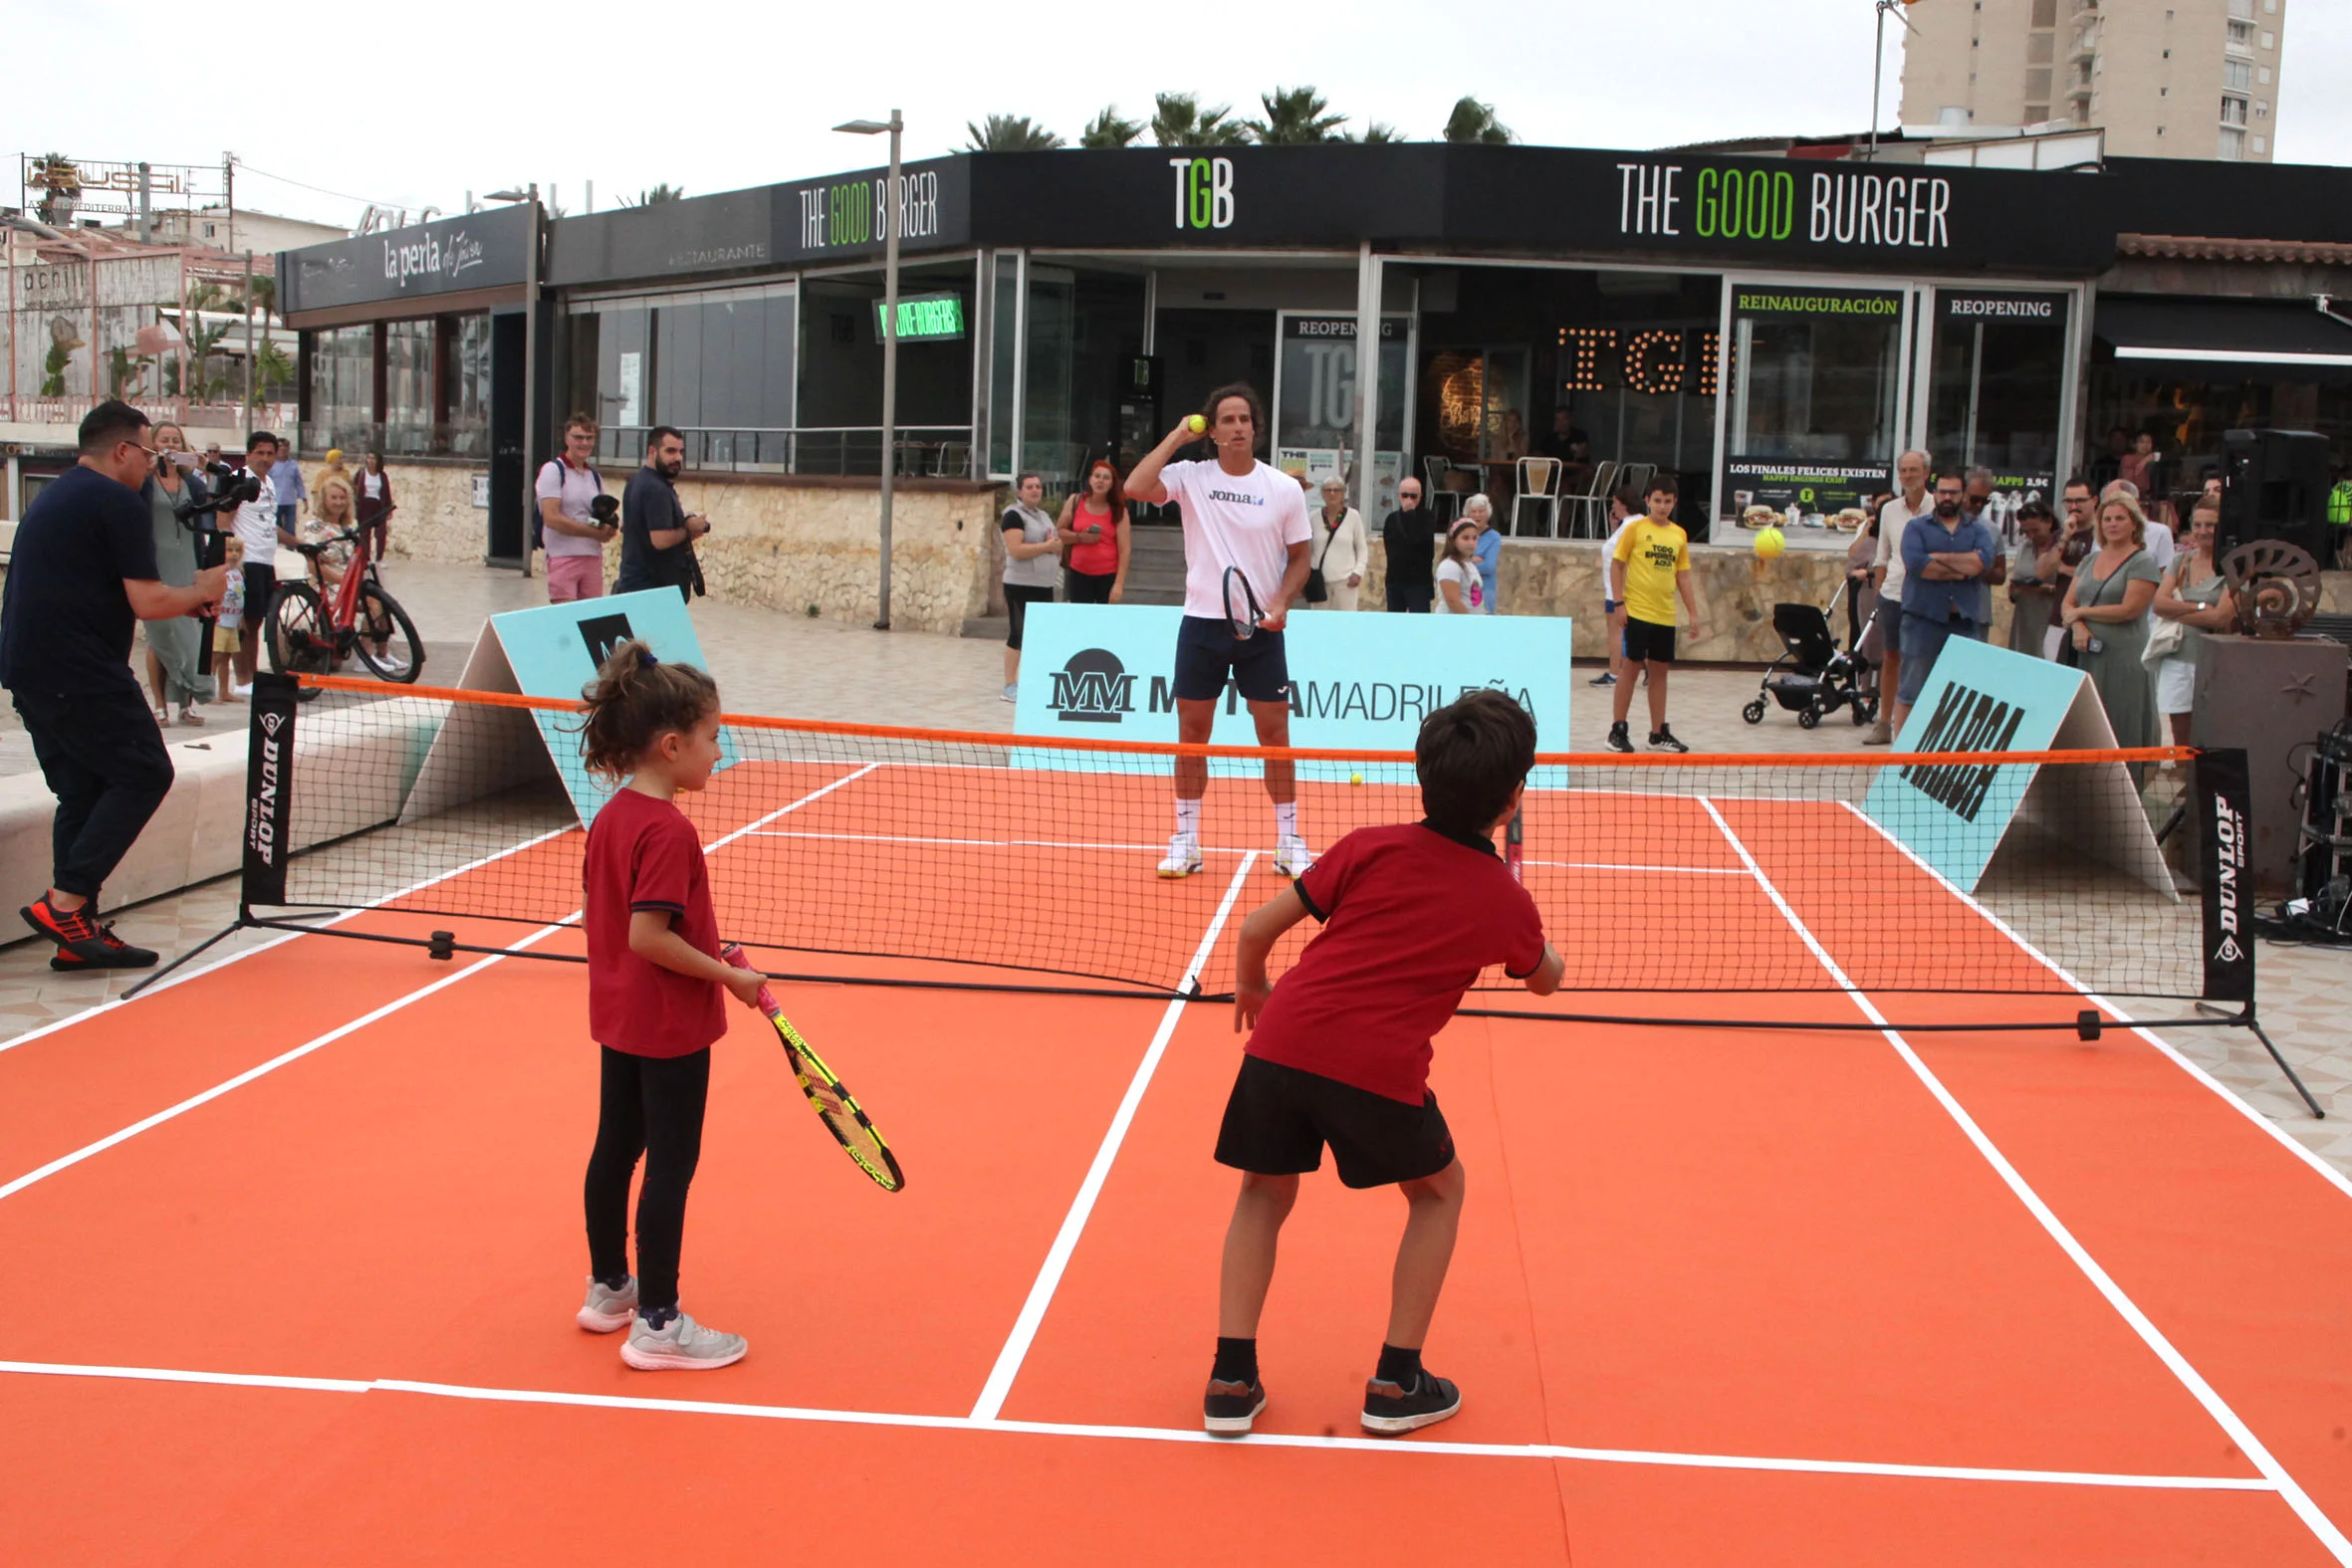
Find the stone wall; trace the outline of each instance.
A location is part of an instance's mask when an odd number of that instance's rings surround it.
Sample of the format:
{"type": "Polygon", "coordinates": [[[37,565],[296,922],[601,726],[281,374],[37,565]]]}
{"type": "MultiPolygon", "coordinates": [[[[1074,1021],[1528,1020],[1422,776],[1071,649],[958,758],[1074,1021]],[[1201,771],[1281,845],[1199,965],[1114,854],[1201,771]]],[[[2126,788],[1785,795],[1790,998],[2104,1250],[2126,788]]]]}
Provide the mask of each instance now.
{"type": "MultiPolygon", "coordinates": [[[[689,512],[709,515],[714,528],[696,547],[708,590],[715,599],[857,623],[871,622],[878,613],[878,494],[874,481],[806,476],[688,476],[678,482],[679,499],[689,512]]],[[[995,486],[932,480],[901,480],[893,500],[892,621],[899,628],[959,634],[965,619],[990,614],[1001,550],[992,522],[1003,504],[995,486]]],[[[479,561],[486,551],[487,512],[472,505],[474,466],[462,464],[388,464],[399,506],[388,535],[390,556],[440,561],[479,561]]],[[[617,497],[631,470],[606,468],[605,484],[617,497]]],[[[618,548],[606,550],[607,582],[618,569],[618,548]]]]}

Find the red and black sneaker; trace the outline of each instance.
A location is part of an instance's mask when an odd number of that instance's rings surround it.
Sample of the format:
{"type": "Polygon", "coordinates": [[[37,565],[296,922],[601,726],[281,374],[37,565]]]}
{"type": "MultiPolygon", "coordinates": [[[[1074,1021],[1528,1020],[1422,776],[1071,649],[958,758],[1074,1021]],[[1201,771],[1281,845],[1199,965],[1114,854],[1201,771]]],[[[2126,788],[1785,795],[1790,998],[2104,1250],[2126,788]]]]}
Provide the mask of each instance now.
{"type": "Polygon", "coordinates": [[[68,912],[57,909],[46,894],[19,913],[33,930],[57,944],[62,954],[80,962],[75,966],[52,965],[56,968],[88,966],[99,969],[147,968],[159,962],[157,953],[130,945],[115,936],[112,924],[102,927],[95,922],[89,904],[68,912]]]}

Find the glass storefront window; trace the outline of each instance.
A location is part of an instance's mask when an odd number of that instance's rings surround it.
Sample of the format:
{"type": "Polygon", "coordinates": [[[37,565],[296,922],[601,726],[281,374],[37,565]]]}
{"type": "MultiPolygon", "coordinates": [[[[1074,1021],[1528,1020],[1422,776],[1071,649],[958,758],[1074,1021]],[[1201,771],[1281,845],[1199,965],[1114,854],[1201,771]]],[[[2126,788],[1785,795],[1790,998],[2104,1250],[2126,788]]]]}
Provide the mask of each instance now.
{"type": "Polygon", "coordinates": [[[1871,498],[1890,491],[1899,448],[1900,378],[1906,294],[1898,290],[1835,288],[1777,283],[1736,286],[1733,294],[1732,408],[1726,437],[1726,516],[1737,523],[1764,509],[1799,512],[1807,532],[1789,538],[1791,546],[1812,542],[1811,530],[1865,510],[1871,498]]]}
{"type": "Polygon", "coordinates": [[[311,336],[311,417],[302,434],[303,450],[319,452],[340,447],[349,452],[362,451],[373,445],[373,326],[361,325],[315,332],[311,336]]]}
{"type": "Polygon", "coordinates": [[[674,426],[684,434],[689,468],[781,471],[792,465],[799,322],[797,291],[790,284],[676,295],[598,299],[574,304],[575,400],[599,419],[599,457],[620,463],[642,459],[645,431],[656,423],[674,426]],[[592,362],[593,390],[585,382],[592,362]]]}
{"type": "Polygon", "coordinates": [[[441,449],[454,456],[483,456],[489,451],[492,330],[489,317],[484,314],[456,318],[450,372],[452,380],[448,398],[448,415],[441,449]]]}
{"type": "Polygon", "coordinates": [[[1939,468],[1989,469],[1995,477],[1994,526],[2004,531],[2014,509],[2029,500],[2050,500],[2054,492],[2066,350],[2069,298],[2065,295],[1946,290],[1937,293],[1931,353],[1927,450],[1939,468]]]}
{"type": "Polygon", "coordinates": [[[434,375],[435,323],[431,320],[393,321],[384,326],[384,421],[383,448],[388,455],[426,455],[431,453],[437,403],[434,375]]]}
{"type": "Polygon", "coordinates": [[[1072,404],[1075,345],[1075,275],[1068,269],[1032,265],[1029,270],[1026,331],[1027,360],[1019,469],[1040,473],[1049,494],[1060,494],[1071,488],[1083,450],[1073,428],[1072,404]]]}
{"type": "MultiPolygon", "coordinates": [[[[1275,400],[1275,463],[1289,474],[1316,481],[1335,473],[1352,482],[1357,443],[1354,422],[1357,415],[1359,360],[1356,339],[1357,319],[1352,315],[1285,314],[1282,321],[1275,400]]],[[[1395,508],[1395,489],[1403,469],[1409,318],[1399,315],[1382,318],[1374,463],[1374,509],[1382,517],[1395,508]]]]}
{"type": "Polygon", "coordinates": [[[994,257],[995,277],[993,288],[988,449],[987,468],[992,476],[1009,477],[1013,474],[1017,399],[1017,371],[1021,344],[1020,280],[1021,258],[1015,253],[999,253],[994,257]]]}

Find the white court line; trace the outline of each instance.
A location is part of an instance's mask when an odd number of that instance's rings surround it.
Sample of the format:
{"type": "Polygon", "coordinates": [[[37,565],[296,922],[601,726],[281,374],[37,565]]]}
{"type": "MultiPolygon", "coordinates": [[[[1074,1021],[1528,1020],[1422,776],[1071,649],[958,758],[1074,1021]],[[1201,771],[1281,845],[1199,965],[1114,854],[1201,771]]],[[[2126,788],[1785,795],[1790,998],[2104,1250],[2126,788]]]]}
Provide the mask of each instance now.
{"type": "Polygon", "coordinates": [[[2148,1027],[2137,1024],[2128,1010],[2085,985],[1973,896],[1957,886],[1874,819],[1847,802],[1840,802],[1854,815],[2034,961],[2040,963],[2064,984],[2117,1018],[2152,1045],[2345,1195],[2352,1198],[2352,1180],[2346,1176],[2148,1027]]]}
{"type": "Polygon", "coordinates": [[[1544,860],[1527,860],[1528,865],[1552,868],[1683,875],[1719,875],[1743,877],[1747,874],[1742,868],[1581,862],[1556,862],[1544,860]]]}
{"type": "Polygon", "coordinates": [[[2352,1543],[2315,1503],[2244,1422],[2084,1247],[1916,1052],[1850,979],[1792,909],[1710,799],[1700,799],[1764,891],[1826,972],[1843,989],[2050,1237],[2257,1468],[2339,1563],[2352,1565],[2352,1543]]]}
{"type": "Polygon", "coordinates": [[[444,1399],[955,1432],[1267,1448],[1599,1462],[1673,1467],[1967,1480],[2140,1489],[2270,1492],[2273,1485],[2259,1477],[2119,1473],[1939,1465],[1586,1448],[1547,1444],[1511,1445],[1257,1433],[1241,1440],[1213,1438],[1201,1430],[832,1410],[733,1402],[643,1398],[387,1379],[369,1381],[0,1360],[0,1374],[108,1379],[348,1394],[392,1393],[444,1399]]]}
{"type": "Polygon", "coordinates": [[[185,983],[304,936],[313,935],[364,914],[383,912],[390,903],[457,876],[578,829],[576,823],[541,834],[523,842],[403,887],[368,905],[347,911],[302,930],[287,931],[197,967],[173,972],[133,998],[115,998],[0,1042],[0,1053],[155,994],[160,994],[185,983]]]}
{"type": "MultiPolygon", "coordinates": [[[[1180,994],[1170,1002],[1116,1111],[970,1416],[973,1422],[993,1422],[1001,1410],[1076,1244],[1143,1096],[1188,1004],[1180,994]]],[[[1258,856],[1254,850],[1243,857],[1178,987],[1179,994],[1195,982],[1210,955],[1258,856]]]]}

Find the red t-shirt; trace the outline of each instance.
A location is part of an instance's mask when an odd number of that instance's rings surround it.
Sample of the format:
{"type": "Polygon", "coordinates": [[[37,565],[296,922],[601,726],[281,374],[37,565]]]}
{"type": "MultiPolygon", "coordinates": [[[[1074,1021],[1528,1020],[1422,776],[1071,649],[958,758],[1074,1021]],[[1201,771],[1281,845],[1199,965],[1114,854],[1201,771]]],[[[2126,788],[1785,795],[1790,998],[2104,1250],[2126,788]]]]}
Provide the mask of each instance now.
{"type": "Polygon", "coordinates": [[[647,1057],[678,1057],[707,1047],[725,1032],[723,988],[658,966],[630,950],[628,933],[632,912],[649,910],[667,913],[672,927],[696,950],[717,958],[720,941],[699,834],[677,805],[623,786],[603,804],[589,830],[585,857],[585,915],[590,978],[589,1018],[591,1037],[611,1049],[647,1057]]]}
{"type": "Polygon", "coordinates": [[[1418,1106],[1425,1098],[1434,1037],[1484,970],[1500,963],[1515,979],[1531,976],[1542,961],[1544,937],[1534,902],[1488,843],[1458,840],[1422,823],[1361,828],[1340,839],[1295,884],[1296,892],[1324,927],[1276,986],[1245,1048],[1252,1054],[1418,1106]]]}
{"type": "Polygon", "coordinates": [[[1097,512],[1090,501],[1081,500],[1072,512],[1071,529],[1082,537],[1090,525],[1102,528],[1100,540],[1072,546],[1067,557],[1070,569],[1092,575],[1115,574],[1117,566],[1116,520],[1107,505],[1097,512]]]}

